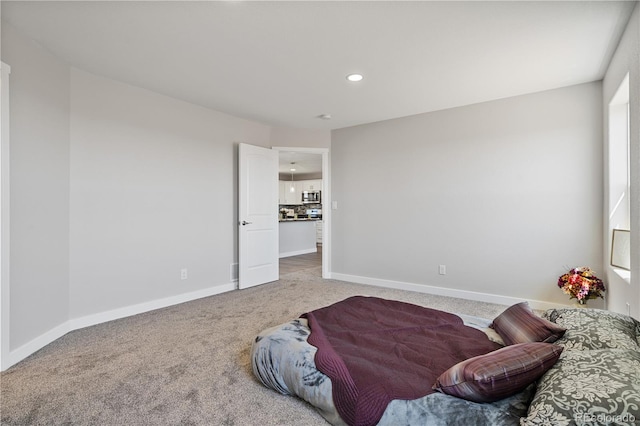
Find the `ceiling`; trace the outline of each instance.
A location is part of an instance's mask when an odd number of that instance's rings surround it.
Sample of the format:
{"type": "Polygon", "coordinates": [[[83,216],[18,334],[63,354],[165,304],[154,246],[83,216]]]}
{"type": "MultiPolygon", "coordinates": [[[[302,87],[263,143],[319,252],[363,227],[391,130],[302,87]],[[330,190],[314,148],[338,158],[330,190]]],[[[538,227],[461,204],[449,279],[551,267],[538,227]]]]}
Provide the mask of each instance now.
{"type": "Polygon", "coordinates": [[[310,153],[289,151],[279,151],[279,173],[283,174],[304,175],[322,173],[322,155],[310,153]],[[295,168],[295,171],[291,171],[291,168],[295,168]]]}
{"type": "Polygon", "coordinates": [[[266,1],[128,1],[14,2],[2,0],[1,18],[61,59],[78,68],[230,114],[278,126],[314,129],[335,129],[593,81],[601,79],[636,2],[594,1],[483,2],[319,1],[270,2],[266,1]],[[347,82],[346,75],[353,72],[365,75],[360,83],[347,82]],[[320,114],[331,114],[331,120],[318,119],[320,114]]]}

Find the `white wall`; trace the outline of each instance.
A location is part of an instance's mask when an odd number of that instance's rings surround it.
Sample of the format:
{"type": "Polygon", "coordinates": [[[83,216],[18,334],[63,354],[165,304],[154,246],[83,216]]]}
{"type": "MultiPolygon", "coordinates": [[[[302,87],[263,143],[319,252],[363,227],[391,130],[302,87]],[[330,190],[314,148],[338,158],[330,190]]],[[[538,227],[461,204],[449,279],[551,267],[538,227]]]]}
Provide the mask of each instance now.
{"type": "MultiPolygon", "coordinates": [[[[619,277],[611,268],[607,268],[608,291],[607,296],[607,309],[627,314],[626,302],[630,303],[630,314],[636,318],[640,318],[640,289],[638,284],[640,275],[640,216],[640,59],[640,8],[637,4],[632,16],[609,66],[603,80],[603,106],[604,122],[608,124],[608,105],[628,72],[629,74],[630,141],[631,185],[631,204],[630,208],[631,218],[631,279],[630,284],[619,277]]],[[[605,222],[603,227],[605,236],[604,262],[608,265],[610,252],[608,243],[611,237],[610,232],[609,216],[610,206],[606,202],[604,212],[605,222]]],[[[606,169],[604,184],[605,200],[609,200],[608,161],[607,154],[609,150],[608,138],[609,133],[606,125],[604,135],[605,145],[604,149],[605,157],[604,164],[606,169]]]]}
{"type": "Polygon", "coordinates": [[[71,317],[75,318],[230,283],[230,265],[237,262],[237,142],[265,146],[269,145],[270,127],[220,113],[78,70],[71,69],[71,317]],[[188,280],[180,281],[180,270],[188,267],[188,280]]]}
{"type": "Polygon", "coordinates": [[[600,83],[593,83],[344,129],[332,132],[332,193],[339,206],[333,213],[333,271],[337,277],[365,282],[383,282],[443,288],[461,296],[477,297],[473,292],[554,303],[569,303],[568,298],[556,286],[557,278],[569,267],[587,265],[602,273],[602,108],[600,83]],[[439,264],[446,265],[447,275],[438,275],[439,264]]]}
{"type": "Polygon", "coordinates": [[[11,96],[11,255],[9,348],[3,347],[2,369],[7,367],[75,328],[235,288],[231,280],[231,264],[237,263],[237,143],[244,142],[262,146],[328,147],[331,132],[278,128],[220,113],[72,68],[30,42],[5,22],[2,26],[2,60],[12,67],[11,96]],[[180,268],[189,268],[188,281],[180,280],[180,268]]]}
{"type": "Polygon", "coordinates": [[[290,147],[319,148],[330,148],[331,144],[331,131],[323,129],[304,129],[284,127],[272,127],[270,136],[271,146],[290,147]]]}
{"type": "Polygon", "coordinates": [[[2,61],[12,67],[10,101],[11,108],[10,187],[11,218],[10,233],[10,350],[17,348],[67,321],[69,306],[69,120],[70,103],[69,96],[70,84],[69,67],[16,32],[12,26],[2,23],[2,61]]]}

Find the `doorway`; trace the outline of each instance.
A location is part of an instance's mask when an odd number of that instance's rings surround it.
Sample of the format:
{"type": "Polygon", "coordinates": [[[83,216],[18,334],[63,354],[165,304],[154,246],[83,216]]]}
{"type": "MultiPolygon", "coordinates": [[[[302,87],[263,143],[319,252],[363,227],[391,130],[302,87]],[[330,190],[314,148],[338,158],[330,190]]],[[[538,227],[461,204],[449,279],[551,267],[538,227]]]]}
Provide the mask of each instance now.
{"type": "Polygon", "coordinates": [[[313,272],[313,275],[319,275],[314,270],[322,265],[322,251],[321,244],[318,244],[318,250],[314,253],[303,254],[294,256],[280,258],[279,263],[279,271],[280,277],[287,274],[295,272],[306,271],[313,272]]]}
{"type": "MultiPolygon", "coordinates": [[[[323,278],[329,278],[331,241],[330,240],[331,218],[331,201],[329,167],[329,148],[324,148],[273,147],[273,149],[279,151],[281,180],[288,181],[292,184],[297,180],[321,178],[321,223],[321,227],[318,231],[321,236],[317,248],[318,252],[315,256],[311,253],[303,254],[297,259],[291,259],[285,264],[303,264],[308,265],[312,262],[320,260],[323,278]],[[292,172],[292,168],[297,169],[292,172]]],[[[279,274],[286,273],[292,269],[285,268],[279,274]]],[[[304,205],[298,208],[303,209],[304,205]]]]}

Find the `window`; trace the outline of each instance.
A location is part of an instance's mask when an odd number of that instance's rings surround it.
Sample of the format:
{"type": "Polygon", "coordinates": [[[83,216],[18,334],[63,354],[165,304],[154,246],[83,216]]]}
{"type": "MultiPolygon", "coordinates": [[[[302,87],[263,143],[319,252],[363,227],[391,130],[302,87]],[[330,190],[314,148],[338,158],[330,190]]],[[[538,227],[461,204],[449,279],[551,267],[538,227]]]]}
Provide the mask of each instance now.
{"type": "Polygon", "coordinates": [[[609,237],[611,243],[614,229],[630,230],[630,162],[630,134],[629,93],[629,75],[627,74],[616,92],[609,105],[609,198],[608,202],[609,224],[609,237]]]}

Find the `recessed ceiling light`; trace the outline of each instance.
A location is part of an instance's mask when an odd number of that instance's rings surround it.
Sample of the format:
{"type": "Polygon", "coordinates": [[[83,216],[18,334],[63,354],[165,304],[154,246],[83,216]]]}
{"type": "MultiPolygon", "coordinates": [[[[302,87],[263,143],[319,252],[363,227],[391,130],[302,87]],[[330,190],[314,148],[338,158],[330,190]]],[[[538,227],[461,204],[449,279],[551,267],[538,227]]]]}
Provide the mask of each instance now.
{"type": "Polygon", "coordinates": [[[322,114],[318,116],[317,117],[317,118],[325,120],[329,120],[331,119],[331,115],[329,114],[322,114]]]}
{"type": "Polygon", "coordinates": [[[363,78],[364,77],[360,74],[350,74],[346,77],[348,81],[353,82],[358,82],[362,80],[363,78]]]}

